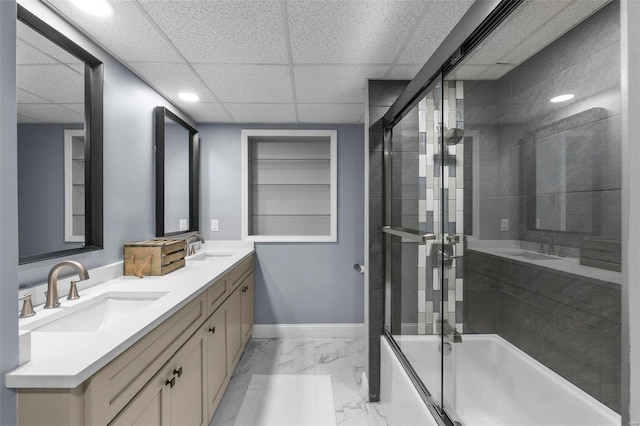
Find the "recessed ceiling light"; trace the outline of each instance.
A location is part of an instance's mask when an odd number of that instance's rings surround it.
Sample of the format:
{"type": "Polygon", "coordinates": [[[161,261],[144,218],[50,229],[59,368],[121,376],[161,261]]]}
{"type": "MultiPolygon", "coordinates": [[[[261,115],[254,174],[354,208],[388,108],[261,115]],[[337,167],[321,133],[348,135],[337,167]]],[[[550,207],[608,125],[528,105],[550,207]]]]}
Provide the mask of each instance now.
{"type": "Polygon", "coordinates": [[[563,94],[550,99],[550,102],[555,103],[563,102],[574,98],[574,95],[572,94],[563,94]]]}
{"type": "Polygon", "coordinates": [[[111,4],[106,0],[71,0],[74,5],[85,12],[97,16],[107,17],[113,13],[113,8],[111,4]]]}
{"type": "Polygon", "coordinates": [[[193,93],[187,92],[182,92],[178,94],[178,97],[182,100],[188,102],[197,102],[201,99],[200,98],[199,96],[193,93]]]}

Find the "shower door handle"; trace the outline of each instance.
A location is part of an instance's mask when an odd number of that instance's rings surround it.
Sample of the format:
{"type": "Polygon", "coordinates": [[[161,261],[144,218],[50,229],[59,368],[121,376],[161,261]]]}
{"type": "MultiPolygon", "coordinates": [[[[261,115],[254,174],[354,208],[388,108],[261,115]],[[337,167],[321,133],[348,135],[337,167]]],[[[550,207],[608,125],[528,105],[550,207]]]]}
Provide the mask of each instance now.
{"type": "Polygon", "coordinates": [[[397,236],[403,238],[409,239],[423,243],[428,240],[433,240],[436,238],[434,234],[424,233],[420,231],[412,229],[400,227],[383,226],[382,231],[386,234],[397,236]]]}
{"type": "Polygon", "coordinates": [[[455,259],[463,257],[463,255],[450,255],[446,253],[441,250],[439,250],[439,254],[440,254],[446,259],[455,259]]]}
{"type": "Polygon", "coordinates": [[[432,267],[439,268],[440,266],[451,267],[453,264],[454,259],[462,257],[462,255],[455,255],[454,248],[453,244],[432,243],[431,250],[429,256],[432,267]]]}

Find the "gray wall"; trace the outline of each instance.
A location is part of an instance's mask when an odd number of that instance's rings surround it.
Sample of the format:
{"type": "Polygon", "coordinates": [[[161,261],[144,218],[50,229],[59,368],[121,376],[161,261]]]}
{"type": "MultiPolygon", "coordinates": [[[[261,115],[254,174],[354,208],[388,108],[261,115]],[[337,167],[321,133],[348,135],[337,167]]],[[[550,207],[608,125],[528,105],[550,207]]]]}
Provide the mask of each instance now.
{"type": "Polygon", "coordinates": [[[256,243],[255,302],[255,323],[260,324],[349,323],[362,323],[364,319],[363,276],[353,271],[353,264],[363,262],[363,221],[364,192],[363,188],[364,160],[363,156],[364,136],[362,125],[250,125],[228,125],[207,124],[198,126],[201,151],[201,206],[200,211],[202,235],[208,240],[237,240],[241,238],[241,130],[251,128],[304,129],[338,129],[338,241],[334,243],[256,243]],[[219,232],[210,232],[210,219],[219,219],[219,232]]]}
{"type": "Polygon", "coordinates": [[[16,367],[18,362],[18,314],[16,301],[18,296],[17,286],[18,276],[18,249],[17,177],[16,94],[16,36],[16,5],[14,1],[2,0],[0,4],[0,177],[0,346],[0,425],[16,425],[16,400],[14,391],[5,388],[5,373],[16,367]]]}
{"type": "MultiPolygon", "coordinates": [[[[154,194],[153,108],[157,105],[172,107],[167,101],[114,59],[100,49],[39,2],[28,0],[20,3],[38,16],[64,33],[104,62],[104,250],[72,257],[91,268],[121,260],[123,242],[142,240],[154,236],[154,194]]],[[[4,388],[4,373],[16,367],[18,355],[17,316],[18,312],[17,293],[18,284],[38,283],[45,282],[50,267],[62,259],[57,259],[18,266],[17,159],[17,137],[15,91],[15,29],[16,3],[11,0],[0,0],[0,7],[0,107],[0,289],[0,382],[0,425],[16,425],[16,403],[14,391],[4,388]]]]}
{"type": "MultiPolygon", "coordinates": [[[[40,2],[25,0],[20,3],[69,37],[104,62],[103,123],[103,162],[104,196],[103,203],[104,225],[104,250],[73,256],[73,260],[78,260],[90,268],[112,263],[122,259],[122,243],[151,239],[155,234],[155,163],[154,140],[154,106],[165,106],[178,114],[178,110],[121,64],[67,24],[40,2]]],[[[41,283],[45,281],[49,269],[61,259],[55,259],[19,266],[19,284],[41,283]]]]}
{"type": "Polygon", "coordinates": [[[79,247],[79,243],[65,243],[65,217],[64,170],[64,129],[83,129],[83,124],[19,124],[17,133],[18,141],[18,184],[19,238],[19,256],[27,256],[79,247]]]}

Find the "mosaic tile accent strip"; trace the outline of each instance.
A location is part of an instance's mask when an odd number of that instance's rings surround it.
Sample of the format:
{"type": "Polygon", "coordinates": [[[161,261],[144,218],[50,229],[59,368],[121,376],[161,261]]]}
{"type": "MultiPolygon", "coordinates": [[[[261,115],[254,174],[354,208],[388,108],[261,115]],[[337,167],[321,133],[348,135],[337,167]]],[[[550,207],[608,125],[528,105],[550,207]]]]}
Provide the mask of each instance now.
{"type": "MultiPolygon", "coordinates": [[[[441,154],[439,143],[442,131],[451,128],[464,129],[464,86],[462,81],[443,81],[440,88],[433,89],[418,105],[420,198],[418,204],[419,229],[434,233],[439,237],[456,236],[462,241],[464,226],[464,169],[463,165],[464,151],[463,141],[455,145],[446,146],[441,154]]],[[[428,241],[423,250],[418,250],[419,262],[419,277],[418,330],[419,334],[436,334],[438,321],[446,320],[462,333],[463,293],[464,283],[462,271],[462,259],[454,261],[451,267],[434,267],[430,261],[424,262],[424,257],[429,255],[433,243],[428,241]],[[446,303],[441,303],[444,296],[446,303]]],[[[458,243],[453,246],[456,253],[462,253],[462,243],[458,243]]]]}

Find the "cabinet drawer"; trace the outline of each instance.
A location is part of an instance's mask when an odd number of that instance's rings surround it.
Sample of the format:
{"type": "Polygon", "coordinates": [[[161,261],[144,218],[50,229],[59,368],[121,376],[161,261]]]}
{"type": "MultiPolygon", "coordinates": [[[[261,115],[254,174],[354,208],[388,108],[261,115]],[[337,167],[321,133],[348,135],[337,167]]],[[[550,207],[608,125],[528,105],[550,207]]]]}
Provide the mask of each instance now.
{"type": "Polygon", "coordinates": [[[85,415],[86,424],[107,424],[136,394],[203,323],[207,314],[207,294],[203,293],[149,333],[125,352],[102,369],[86,382],[85,395],[85,415]]]}
{"type": "Polygon", "coordinates": [[[229,284],[229,274],[226,274],[209,287],[207,291],[207,299],[208,309],[207,316],[211,315],[224,301],[229,294],[230,289],[229,284]]]}
{"type": "Polygon", "coordinates": [[[231,287],[230,291],[233,292],[238,286],[241,282],[243,277],[249,273],[253,268],[253,255],[251,255],[245,259],[229,273],[230,279],[231,287]]]}

